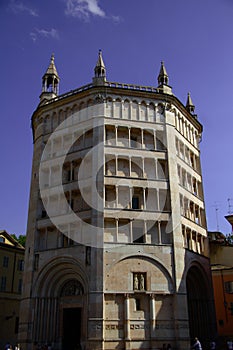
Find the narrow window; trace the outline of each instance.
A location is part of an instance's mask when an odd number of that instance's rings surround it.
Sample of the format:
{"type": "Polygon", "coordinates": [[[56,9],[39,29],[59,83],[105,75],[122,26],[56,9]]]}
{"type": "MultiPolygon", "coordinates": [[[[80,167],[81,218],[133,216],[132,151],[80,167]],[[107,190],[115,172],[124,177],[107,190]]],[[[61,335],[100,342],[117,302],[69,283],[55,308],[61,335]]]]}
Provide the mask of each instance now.
{"type": "Polygon", "coordinates": [[[136,311],[142,310],[141,309],[141,300],[138,298],[136,298],[135,301],[135,305],[136,311]]]}
{"type": "Polygon", "coordinates": [[[3,292],[7,291],[6,290],[6,277],[4,276],[2,276],[1,279],[0,291],[3,292]]]}
{"type": "Polygon", "coordinates": [[[86,265],[91,265],[91,247],[90,246],[86,246],[86,265]]]}
{"type": "Polygon", "coordinates": [[[34,270],[38,270],[39,264],[39,254],[35,254],[34,263],[34,270]]]}
{"type": "Polygon", "coordinates": [[[7,269],[9,262],[9,257],[8,256],[4,256],[3,259],[3,267],[6,267],[7,269]]]}
{"type": "Polygon", "coordinates": [[[18,261],[18,271],[23,271],[24,269],[24,260],[20,259],[18,261]]]}
{"type": "Polygon", "coordinates": [[[137,196],[133,196],[132,199],[132,209],[139,209],[139,197],[137,196]]]}
{"type": "Polygon", "coordinates": [[[68,182],[73,181],[74,177],[74,169],[70,170],[68,170],[67,175],[67,180],[70,181],[68,182]]]}
{"type": "Polygon", "coordinates": [[[21,293],[22,291],[22,279],[19,279],[18,284],[18,293],[21,293]]]}
{"type": "Polygon", "coordinates": [[[228,281],[224,283],[225,287],[225,292],[228,293],[233,293],[233,281],[228,281]]]}
{"type": "Polygon", "coordinates": [[[133,148],[137,148],[137,137],[131,136],[130,141],[130,147],[133,148]]]}

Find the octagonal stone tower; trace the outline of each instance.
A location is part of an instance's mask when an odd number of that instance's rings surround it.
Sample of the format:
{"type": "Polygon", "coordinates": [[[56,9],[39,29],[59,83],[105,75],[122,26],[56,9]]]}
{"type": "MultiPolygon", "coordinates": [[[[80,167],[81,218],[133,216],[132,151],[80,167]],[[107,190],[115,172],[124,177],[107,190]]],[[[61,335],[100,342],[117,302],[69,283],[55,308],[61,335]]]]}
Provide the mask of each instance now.
{"type": "Polygon", "coordinates": [[[32,124],[34,147],[27,235],[23,297],[21,305],[19,340],[25,350],[41,344],[51,344],[54,349],[159,349],[169,343],[172,348],[187,349],[192,337],[197,336],[203,341],[211,340],[215,332],[213,300],[201,172],[199,142],[201,138],[202,126],[194,113],[194,107],[189,93],[186,106],[179,101],[168,84],[168,75],[163,62],[158,77],[158,87],[151,87],[111,82],[107,80],[105,64],[100,50],[92,83],[58,96],[59,78],[52,55],[49,68],[43,78],[43,86],[39,105],[32,116],[32,124]]]}

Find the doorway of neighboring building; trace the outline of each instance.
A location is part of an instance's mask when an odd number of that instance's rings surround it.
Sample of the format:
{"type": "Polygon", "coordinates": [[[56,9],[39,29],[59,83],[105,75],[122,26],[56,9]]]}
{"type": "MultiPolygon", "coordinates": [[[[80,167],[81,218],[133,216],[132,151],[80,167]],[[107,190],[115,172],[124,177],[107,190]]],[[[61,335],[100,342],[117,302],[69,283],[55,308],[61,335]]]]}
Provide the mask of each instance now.
{"type": "Polygon", "coordinates": [[[62,349],[65,350],[77,350],[81,349],[80,345],[81,331],[81,308],[64,308],[63,311],[63,344],[62,349]]]}

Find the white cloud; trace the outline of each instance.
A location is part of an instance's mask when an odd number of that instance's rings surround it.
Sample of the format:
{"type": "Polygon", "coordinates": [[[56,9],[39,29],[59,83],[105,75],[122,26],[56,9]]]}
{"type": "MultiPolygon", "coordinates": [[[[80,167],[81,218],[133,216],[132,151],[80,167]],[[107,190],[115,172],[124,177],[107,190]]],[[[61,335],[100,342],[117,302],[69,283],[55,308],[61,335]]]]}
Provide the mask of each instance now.
{"type": "Polygon", "coordinates": [[[65,10],[66,15],[72,16],[73,17],[77,17],[85,19],[89,19],[90,15],[98,16],[103,18],[107,17],[104,11],[102,10],[98,4],[98,0],[66,0],[66,12],[65,10]]]}
{"type": "Polygon", "coordinates": [[[30,33],[30,37],[35,43],[39,36],[40,37],[56,39],[59,39],[59,35],[57,30],[53,28],[50,30],[40,29],[36,28],[33,32],[30,33]]]}
{"type": "Polygon", "coordinates": [[[30,36],[34,43],[35,41],[36,43],[37,37],[37,36],[35,32],[32,32],[31,31],[30,36]]]}
{"type": "Polygon", "coordinates": [[[113,16],[113,14],[110,18],[116,23],[122,22],[123,19],[119,16],[113,16]]]}
{"type": "Polygon", "coordinates": [[[15,0],[11,0],[10,4],[9,5],[9,9],[16,14],[20,13],[21,12],[25,12],[32,16],[37,17],[38,15],[38,14],[37,10],[31,8],[25,5],[21,2],[16,2],[15,0]]]}

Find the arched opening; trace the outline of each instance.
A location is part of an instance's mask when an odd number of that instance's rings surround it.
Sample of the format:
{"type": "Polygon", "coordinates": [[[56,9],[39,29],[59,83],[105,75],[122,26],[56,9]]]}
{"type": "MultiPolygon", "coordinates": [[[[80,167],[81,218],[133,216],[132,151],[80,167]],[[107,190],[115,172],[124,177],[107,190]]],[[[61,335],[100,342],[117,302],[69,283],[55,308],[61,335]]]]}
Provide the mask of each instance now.
{"type": "Polygon", "coordinates": [[[212,301],[210,295],[210,287],[203,272],[200,268],[196,266],[192,266],[189,270],[186,278],[187,294],[189,321],[190,336],[192,341],[196,336],[200,339],[203,345],[208,342],[212,339],[212,327],[213,321],[211,318],[212,309],[211,304],[212,301]]]}
{"type": "Polygon", "coordinates": [[[78,280],[73,279],[66,282],[63,286],[61,290],[60,297],[60,304],[62,312],[62,350],[81,349],[81,342],[83,339],[82,329],[83,325],[83,305],[81,297],[84,293],[84,289],[82,285],[78,280]]]}
{"type": "Polygon", "coordinates": [[[32,337],[34,343],[46,344],[50,343],[53,348],[65,350],[79,349],[81,344],[86,341],[87,309],[87,279],[81,265],[77,260],[66,257],[54,259],[46,264],[40,272],[36,283],[35,292],[35,309],[33,323],[32,337]]]}

